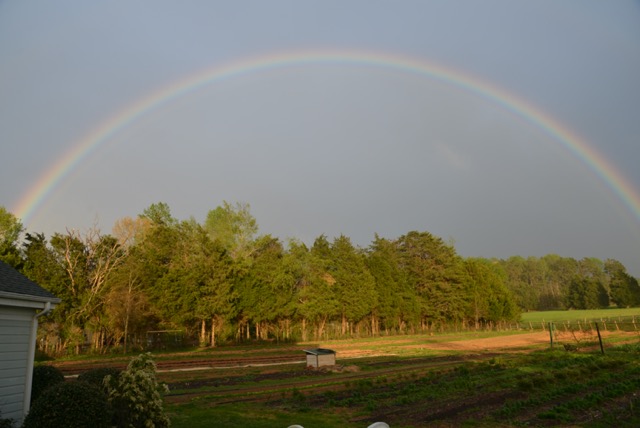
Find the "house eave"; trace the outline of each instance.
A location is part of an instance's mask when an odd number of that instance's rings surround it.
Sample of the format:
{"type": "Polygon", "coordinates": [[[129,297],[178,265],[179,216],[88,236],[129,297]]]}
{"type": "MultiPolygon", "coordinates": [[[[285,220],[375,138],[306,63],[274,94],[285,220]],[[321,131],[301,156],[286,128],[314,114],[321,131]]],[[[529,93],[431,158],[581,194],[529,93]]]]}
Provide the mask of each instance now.
{"type": "Polygon", "coordinates": [[[1,291],[0,292],[0,305],[7,306],[30,308],[40,309],[44,309],[47,302],[50,302],[53,309],[60,302],[60,298],[28,295],[23,294],[1,291]]]}

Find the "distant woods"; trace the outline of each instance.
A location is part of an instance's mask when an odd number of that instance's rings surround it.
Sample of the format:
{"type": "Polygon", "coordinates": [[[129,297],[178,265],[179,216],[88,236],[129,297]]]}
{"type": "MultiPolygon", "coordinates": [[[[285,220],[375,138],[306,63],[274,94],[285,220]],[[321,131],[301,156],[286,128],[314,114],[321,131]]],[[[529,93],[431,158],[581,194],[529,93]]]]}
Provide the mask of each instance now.
{"type": "Polygon", "coordinates": [[[167,203],[153,204],[136,218],[124,218],[115,223],[112,234],[102,234],[96,227],[82,233],[71,229],[48,237],[24,230],[19,220],[0,206],[0,258],[63,300],[61,304],[42,323],[39,343],[49,353],[76,352],[88,348],[96,352],[145,346],[151,331],[179,331],[192,342],[211,347],[219,343],[258,340],[290,341],[424,332],[450,324],[476,328],[519,319],[521,311],[556,309],[583,309],[640,305],[640,286],[619,261],[588,258],[580,260],[552,255],[524,258],[516,256],[505,259],[461,258],[452,245],[427,232],[411,231],[392,240],[377,236],[367,248],[356,247],[346,235],[330,240],[321,234],[310,247],[294,239],[286,243],[269,235],[260,235],[249,205],[225,203],[209,212],[204,222],[174,219],[167,203]]]}

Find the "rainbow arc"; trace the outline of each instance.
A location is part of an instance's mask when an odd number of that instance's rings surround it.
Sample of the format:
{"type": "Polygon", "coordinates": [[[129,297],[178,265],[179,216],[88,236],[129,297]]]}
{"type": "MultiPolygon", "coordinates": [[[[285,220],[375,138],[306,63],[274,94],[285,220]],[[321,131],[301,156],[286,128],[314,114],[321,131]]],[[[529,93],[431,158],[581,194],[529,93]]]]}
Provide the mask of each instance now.
{"type": "Polygon", "coordinates": [[[100,146],[109,142],[113,136],[137,120],[162,106],[208,85],[216,84],[244,75],[287,68],[293,66],[311,66],[319,64],[341,64],[362,67],[379,67],[434,79],[465,90],[498,105],[542,130],[593,171],[631,212],[635,220],[640,221],[640,197],[634,188],[605,157],[589,146],[587,142],[570,129],[541,110],[517,96],[481,79],[441,65],[398,55],[352,51],[324,51],[320,52],[288,52],[248,58],[205,69],[158,90],[126,106],[100,124],[75,144],[43,173],[14,206],[12,211],[26,226],[65,180],[70,179],[77,166],[93,154],[100,146]]]}

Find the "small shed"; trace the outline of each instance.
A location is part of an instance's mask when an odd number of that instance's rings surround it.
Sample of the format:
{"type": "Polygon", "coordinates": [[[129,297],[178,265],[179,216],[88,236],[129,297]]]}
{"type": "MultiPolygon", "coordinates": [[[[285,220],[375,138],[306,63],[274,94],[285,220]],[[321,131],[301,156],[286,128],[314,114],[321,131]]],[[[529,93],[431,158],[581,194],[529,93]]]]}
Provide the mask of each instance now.
{"type": "Polygon", "coordinates": [[[33,368],[36,345],[38,318],[46,314],[58,304],[60,300],[4,262],[0,261],[0,410],[2,418],[15,420],[19,427],[30,406],[30,400],[33,368]]]}
{"type": "Polygon", "coordinates": [[[311,349],[303,350],[306,354],[307,367],[312,367],[316,368],[324,366],[332,366],[336,365],[336,352],[329,349],[319,348],[311,349]]]}

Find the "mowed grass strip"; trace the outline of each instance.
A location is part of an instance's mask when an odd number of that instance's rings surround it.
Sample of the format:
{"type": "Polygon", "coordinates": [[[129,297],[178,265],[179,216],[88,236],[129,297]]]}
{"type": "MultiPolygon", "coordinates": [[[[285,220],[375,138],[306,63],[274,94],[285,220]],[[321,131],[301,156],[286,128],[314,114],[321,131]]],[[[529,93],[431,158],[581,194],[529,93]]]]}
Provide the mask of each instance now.
{"type": "Polygon", "coordinates": [[[549,311],[526,312],[521,315],[521,322],[536,322],[534,323],[547,322],[578,321],[622,320],[625,321],[631,321],[635,316],[640,324],[640,308],[609,308],[607,309],[579,310],[549,311]]]}

